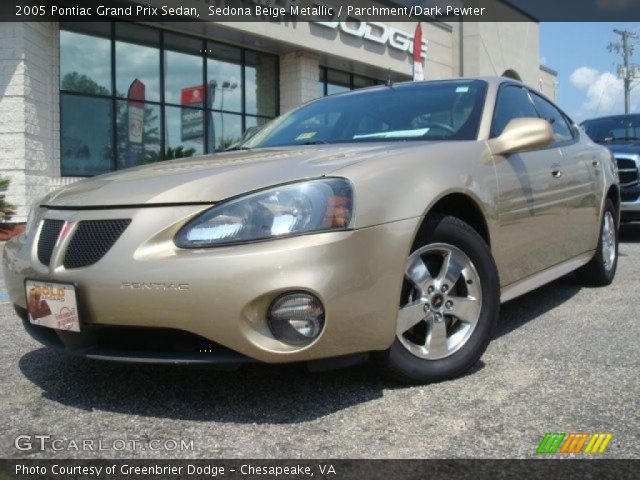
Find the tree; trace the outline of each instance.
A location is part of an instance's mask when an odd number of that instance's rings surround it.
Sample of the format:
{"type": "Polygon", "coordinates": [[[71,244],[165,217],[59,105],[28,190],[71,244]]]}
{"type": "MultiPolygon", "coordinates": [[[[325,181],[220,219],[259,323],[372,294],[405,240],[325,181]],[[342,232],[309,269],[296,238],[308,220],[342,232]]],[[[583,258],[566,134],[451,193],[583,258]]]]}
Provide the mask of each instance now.
{"type": "Polygon", "coordinates": [[[70,72],[64,76],[61,82],[61,89],[81,93],[96,95],[103,95],[107,96],[110,95],[110,91],[106,88],[100,85],[92,79],[83,74],[79,74],[78,72],[70,72]]]}
{"type": "Polygon", "coordinates": [[[184,146],[179,146],[174,148],[172,147],[167,147],[163,157],[161,157],[161,152],[150,152],[145,155],[144,162],[145,164],[163,160],[171,160],[188,157],[192,157],[197,151],[193,148],[184,148],[184,146]]]}
{"type": "MultiPolygon", "coordinates": [[[[7,202],[3,193],[0,196],[0,221],[5,222],[11,219],[11,217],[15,212],[15,208],[12,204],[7,202]]],[[[6,192],[10,183],[9,179],[0,178],[0,192],[6,192]]]]}

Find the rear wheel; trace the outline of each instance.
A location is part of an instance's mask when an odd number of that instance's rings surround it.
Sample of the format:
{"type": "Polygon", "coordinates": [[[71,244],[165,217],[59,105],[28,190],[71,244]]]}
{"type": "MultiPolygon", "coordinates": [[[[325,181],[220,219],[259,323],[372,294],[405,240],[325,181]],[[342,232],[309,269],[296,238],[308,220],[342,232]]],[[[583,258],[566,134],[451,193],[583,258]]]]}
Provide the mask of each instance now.
{"type": "Polygon", "coordinates": [[[475,364],[487,347],[497,322],[499,309],[499,284],[497,271],[489,248],[481,236],[470,226],[457,218],[449,216],[437,216],[428,220],[421,245],[416,246],[407,261],[397,324],[396,338],[391,348],[381,356],[386,373],[396,380],[409,383],[425,383],[453,378],[465,372],[475,364]]]}
{"type": "Polygon", "coordinates": [[[600,228],[600,234],[597,248],[594,256],[588,264],[576,271],[576,275],[579,281],[587,285],[598,286],[605,286],[611,284],[614,278],[617,269],[618,253],[618,228],[615,220],[616,216],[616,210],[611,200],[607,200],[604,208],[602,222],[600,228]]]}

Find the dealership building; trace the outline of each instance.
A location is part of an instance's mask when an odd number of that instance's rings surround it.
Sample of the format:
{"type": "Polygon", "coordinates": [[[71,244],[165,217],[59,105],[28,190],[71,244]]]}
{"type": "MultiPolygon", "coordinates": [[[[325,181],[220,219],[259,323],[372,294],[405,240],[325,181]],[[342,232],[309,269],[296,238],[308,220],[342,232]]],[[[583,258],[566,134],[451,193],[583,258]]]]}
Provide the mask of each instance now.
{"type": "MultiPolygon", "coordinates": [[[[185,22],[142,24],[112,21],[84,23],[49,22],[0,24],[0,176],[12,180],[6,198],[18,208],[11,222],[24,222],[31,202],[52,190],[90,176],[165,159],[201,155],[223,149],[237,141],[245,130],[315,98],[386,82],[411,80],[413,39],[417,22],[369,22],[351,18],[345,22],[185,22]]],[[[556,73],[539,63],[539,23],[522,13],[522,21],[510,23],[422,22],[424,78],[442,79],[460,76],[514,75],[553,99],[556,93],[556,73]]]]}

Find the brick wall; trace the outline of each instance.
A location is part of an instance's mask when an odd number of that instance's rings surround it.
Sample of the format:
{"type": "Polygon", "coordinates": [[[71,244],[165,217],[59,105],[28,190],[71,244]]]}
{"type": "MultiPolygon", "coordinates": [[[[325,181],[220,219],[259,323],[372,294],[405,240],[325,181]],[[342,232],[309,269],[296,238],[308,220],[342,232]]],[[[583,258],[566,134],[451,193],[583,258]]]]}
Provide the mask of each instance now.
{"type": "Polygon", "coordinates": [[[318,55],[308,52],[292,52],[280,56],[280,114],[284,113],[293,108],[318,97],[319,63],[319,59],[318,55]]]}
{"type": "Polygon", "coordinates": [[[11,222],[25,222],[31,201],[51,191],[50,178],[57,175],[59,162],[58,30],[55,23],[0,23],[0,113],[0,175],[12,180],[6,198],[18,208],[11,222]]]}

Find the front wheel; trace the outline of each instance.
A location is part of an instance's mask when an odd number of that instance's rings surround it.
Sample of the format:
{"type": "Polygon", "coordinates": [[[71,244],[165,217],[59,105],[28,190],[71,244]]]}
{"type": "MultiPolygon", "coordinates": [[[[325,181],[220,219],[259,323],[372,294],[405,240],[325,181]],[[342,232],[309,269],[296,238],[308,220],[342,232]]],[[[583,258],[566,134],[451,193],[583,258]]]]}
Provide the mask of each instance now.
{"type": "Polygon", "coordinates": [[[394,379],[407,383],[424,383],[449,379],[460,375],[472,367],[479,359],[488,346],[498,320],[500,300],[498,273],[489,248],[481,236],[469,225],[457,218],[449,216],[434,216],[428,220],[419,245],[415,247],[407,261],[397,324],[396,338],[391,348],[381,355],[382,363],[386,373],[394,379]]]}

